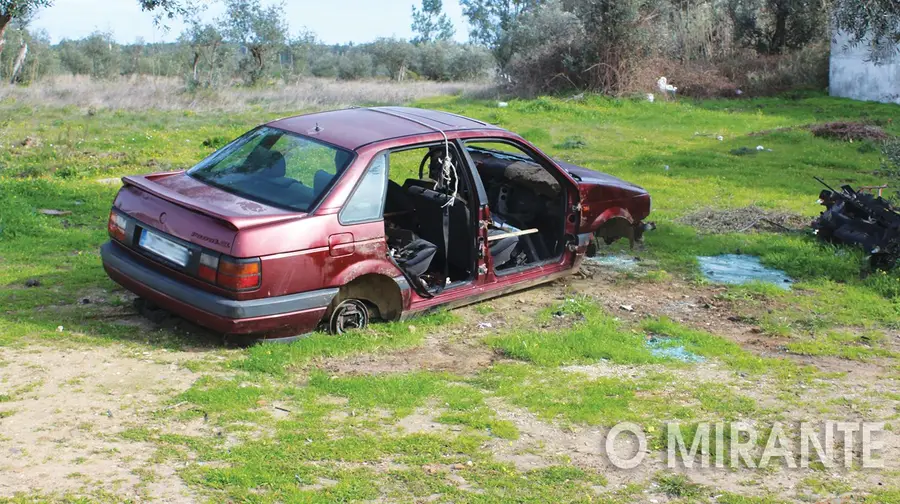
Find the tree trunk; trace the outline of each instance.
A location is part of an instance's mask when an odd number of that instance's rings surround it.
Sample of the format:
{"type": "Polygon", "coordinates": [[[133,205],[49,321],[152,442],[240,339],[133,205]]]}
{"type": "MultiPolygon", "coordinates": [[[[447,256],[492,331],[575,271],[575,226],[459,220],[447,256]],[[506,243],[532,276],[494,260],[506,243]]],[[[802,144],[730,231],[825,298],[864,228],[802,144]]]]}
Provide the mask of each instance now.
{"type": "Polygon", "coordinates": [[[11,84],[15,84],[17,80],[19,72],[20,72],[25,60],[28,50],[27,44],[23,41],[14,62],[13,68],[10,81],[11,84]]]}
{"type": "Polygon", "coordinates": [[[194,54],[193,62],[192,67],[192,75],[193,83],[196,84],[198,83],[198,76],[200,59],[201,55],[199,49],[197,49],[194,54]]]}
{"type": "Polygon", "coordinates": [[[216,68],[217,52],[221,42],[220,40],[217,40],[213,43],[211,51],[207,54],[209,54],[208,61],[210,70],[209,71],[209,75],[207,83],[208,86],[212,86],[214,79],[214,73],[216,68]]]}
{"type": "Polygon", "coordinates": [[[779,8],[776,13],[776,22],[775,31],[772,38],[772,43],[770,49],[770,53],[781,53],[786,44],[787,30],[787,21],[789,13],[787,9],[783,8],[779,8]]]}
{"type": "Polygon", "coordinates": [[[0,54],[2,54],[5,41],[4,37],[8,26],[11,19],[11,15],[7,14],[0,14],[0,54]]]}

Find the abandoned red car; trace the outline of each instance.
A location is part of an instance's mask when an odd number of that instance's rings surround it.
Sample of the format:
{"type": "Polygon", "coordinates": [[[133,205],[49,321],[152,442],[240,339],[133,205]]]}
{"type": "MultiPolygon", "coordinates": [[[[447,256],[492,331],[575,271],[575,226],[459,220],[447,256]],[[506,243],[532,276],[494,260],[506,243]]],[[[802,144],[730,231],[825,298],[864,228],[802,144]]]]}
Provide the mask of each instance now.
{"type": "Polygon", "coordinates": [[[366,326],[371,319],[392,320],[437,308],[463,305],[546,282],[575,271],[594,240],[640,239],[652,204],[644,189],[605,174],[551,159],[518,135],[483,122],[444,112],[400,107],[377,107],[324,112],[276,120],[243,135],[187,171],[125,177],[107,222],[110,239],[101,249],[104,268],[112,279],[144,300],[221,333],[260,339],[296,337],[323,327],[335,333],[366,326]]]}

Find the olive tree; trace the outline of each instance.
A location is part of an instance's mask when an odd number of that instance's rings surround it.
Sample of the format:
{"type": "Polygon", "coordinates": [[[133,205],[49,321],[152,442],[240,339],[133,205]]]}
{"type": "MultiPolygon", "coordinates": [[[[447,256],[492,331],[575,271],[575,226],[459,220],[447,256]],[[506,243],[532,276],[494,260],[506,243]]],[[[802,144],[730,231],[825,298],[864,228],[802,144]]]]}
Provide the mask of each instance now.
{"type": "Polygon", "coordinates": [[[246,52],[245,58],[241,61],[239,67],[247,84],[256,84],[264,75],[272,55],[277,54],[286,41],[288,28],[283,18],[283,4],[263,7],[259,0],[225,0],[226,13],[221,22],[225,28],[224,32],[228,40],[241,46],[246,52]]]}
{"type": "Polygon", "coordinates": [[[470,26],[470,37],[473,42],[482,44],[490,48],[502,72],[515,51],[510,42],[510,34],[517,24],[519,17],[547,2],[543,0],[460,0],[464,16],[468,18],[470,26]]]}
{"type": "MultiPolygon", "coordinates": [[[[0,0],[0,52],[3,51],[5,33],[13,20],[25,21],[41,7],[48,7],[53,4],[53,0],[0,0]]],[[[202,2],[198,4],[189,0],[137,0],[143,10],[157,12],[157,19],[166,18],[172,19],[179,16],[185,17],[191,13],[203,7],[202,2]]]]}
{"type": "Polygon", "coordinates": [[[900,45],[900,2],[896,0],[834,0],[833,14],[835,27],[849,34],[851,44],[857,44],[867,41],[871,44],[870,57],[875,63],[882,63],[896,54],[900,45]]]}
{"type": "Polygon", "coordinates": [[[224,66],[223,58],[224,52],[224,37],[216,27],[211,24],[202,24],[195,21],[181,37],[181,42],[190,47],[191,57],[191,68],[190,85],[195,86],[210,86],[214,84],[216,71],[224,66]]]}
{"type": "Polygon", "coordinates": [[[401,81],[405,79],[407,70],[414,55],[414,46],[403,40],[391,38],[379,38],[367,47],[374,59],[374,63],[379,66],[383,66],[393,80],[401,81]]]}
{"type": "Polygon", "coordinates": [[[48,6],[52,3],[52,0],[0,0],[0,53],[2,53],[4,46],[6,33],[12,21],[16,20],[23,24],[33,15],[35,11],[41,7],[48,6]]]}

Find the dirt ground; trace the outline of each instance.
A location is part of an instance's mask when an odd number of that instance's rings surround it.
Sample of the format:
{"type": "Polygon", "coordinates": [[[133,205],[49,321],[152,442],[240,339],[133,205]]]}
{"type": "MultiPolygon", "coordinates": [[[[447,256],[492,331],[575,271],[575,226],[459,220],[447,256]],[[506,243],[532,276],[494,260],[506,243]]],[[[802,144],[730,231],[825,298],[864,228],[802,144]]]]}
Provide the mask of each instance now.
{"type": "MultiPolygon", "coordinates": [[[[50,495],[101,489],[120,497],[161,502],[191,502],[197,498],[176,473],[180,468],[154,459],[155,448],[147,443],[124,440],[120,433],[132,428],[152,426],[167,429],[195,429],[187,424],[159,425],[153,414],[167,407],[172,397],[190,387],[202,374],[190,371],[192,361],[221,358],[210,353],[143,350],[117,345],[67,349],[42,346],[0,348],[0,470],[0,497],[29,493],[50,495]]],[[[490,311],[473,306],[458,310],[464,323],[427,336],[421,346],[391,353],[327,359],[321,366],[332,374],[375,374],[426,370],[447,371],[468,377],[502,359],[476,338],[533,320],[537,312],[577,293],[593,297],[619,318],[638,320],[648,316],[663,316],[729,338],[759,355],[785,355],[828,372],[845,373],[832,382],[818,384],[813,397],[804,398],[805,391],[798,391],[803,407],[785,409],[781,418],[787,423],[823,417],[815,407],[841,398],[866,399],[866,412],[851,400],[830,408],[827,417],[842,420],[892,418],[896,407],[877,398],[900,389],[895,369],[885,363],[787,355],[781,339],[762,335],[759,328],[737,316],[733,306],[721,300],[722,287],[701,287],[676,280],[667,282],[629,281],[617,273],[591,272],[488,302],[490,311]]],[[[497,399],[490,404],[500,418],[511,422],[522,434],[517,441],[495,439],[486,446],[498,460],[509,462],[521,470],[535,469],[563,461],[604,474],[610,481],[604,492],[649,480],[666,465],[656,453],[649,455],[645,464],[632,471],[616,470],[601,453],[606,429],[555,425],[497,399]]],[[[803,479],[812,475],[857,486],[862,477],[871,488],[888,482],[888,472],[821,472],[778,470],[762,477],[722,470],[686,473],[693,481],[741,494],[770,492],[788,499],[797,499],[803,479]],[[758,478],[751,487],[748,478],[758,478]]],[[[713,361],[687,370],[667,370],[680,380],[718,384],[754,398],[762,408],[785,408],[771,382],[738,376],[713,361]]],[[[611,376],[637,378],[653,369],[649,366],[633,367],[602,362],[591,365],[566,367],[576,380],[611,376]]],[[[445,431],[452,428],[437,422],[440,407],[420,408],[396,426],[406,432],[445,431]]],[[[900,436],[887,431],[884,456],[890,472],[900,470],[900,436]]],[[[132,320],[130,308],[121,308],[123,319],[132,320]]],[[[625,441],[624,452],[635,449],[625,441]]]]}
{"type": "Polygon", "coordinates": [[[7,415],[0,424],[0,496],[12,496],[18,493],[62,494],[101,489],[122,497],[170,502],[190,502],[192,494],[175,473],[177,468],[151,460],[157,448],[146,443],[125,441],[118,436],[127,429],[147,425],[151,415],[170,397],[187,389],[197,377],[182,364],[194,356],[175,352],[153,351],[134,353],[118,346],[71,350],[46,347],[0,350],[0,389],[11,399],[0,403],[0,410],[7,415]]]}

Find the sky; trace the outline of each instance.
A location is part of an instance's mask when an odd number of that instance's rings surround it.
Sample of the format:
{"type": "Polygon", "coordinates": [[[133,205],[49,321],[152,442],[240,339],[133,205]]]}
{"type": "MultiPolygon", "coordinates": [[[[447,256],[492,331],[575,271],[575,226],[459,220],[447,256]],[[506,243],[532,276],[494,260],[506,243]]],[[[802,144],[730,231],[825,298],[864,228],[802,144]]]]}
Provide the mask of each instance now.
{"type": "MultiPolygon", "coordinates": [[[[368,42],[380,37],[411,38],[411,8],[414,0],[285,0],[285,16],[292,35],[304,28],[311,30],[325,43],[368,42]]],[[[64,39],[82,38],[96,31],[111,32],[115,40],[121,43],[130,43],[140,38],[148,42],[174,41],[185,27],[180,21],[166,21],[169,31],[155,26],[153,14],[142,12],[136,0],[55,0],[53,6],[42,9],[31,23],[32,28],[46,31],[54,43],[64,39]]],[[[444,0],[444,10],[451,18],[456,28],[456,40],[463,41],[468,40],[468,31],[457,0],[444,0]]],[[[222,6],[214,1],[190,0],[208,7],[202,16],[205,21],[212,21],[223,12],[222,6]]],[[[262,4],[278,3],[272,0],[262,0],[262,4]]]]}

